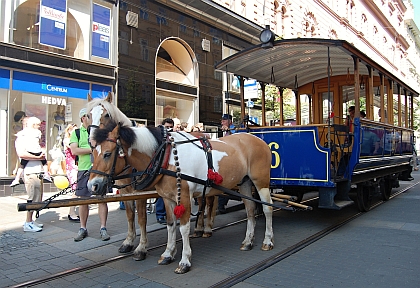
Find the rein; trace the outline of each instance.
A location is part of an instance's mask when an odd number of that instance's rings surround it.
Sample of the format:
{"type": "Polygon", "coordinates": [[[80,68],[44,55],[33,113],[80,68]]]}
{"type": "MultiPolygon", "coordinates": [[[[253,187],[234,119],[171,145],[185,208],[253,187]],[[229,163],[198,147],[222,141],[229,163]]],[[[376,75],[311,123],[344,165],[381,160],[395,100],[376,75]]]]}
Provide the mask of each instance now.
{"type": "MultiPolygon", "coordinates": [[[[291,211],[295,211],[296,210],[292,207],[286,207],[268,203],[236,192],[214,183],[207,180],[205,180],[190,176],[185,174],[179,173],[180,175],[178,175],[177,176],[178,172],[173,171],[161,168],[160,173],[166,175],[174,177],[179,177],[187,181],[192,182],[206,186],[209,182],[209,186],[213,188],[223,192],[229,195],[238,197],[252,201],[258,203],[265,205],[271,206],[279,209],[291,211]]],[[[203,197],[204,199],[204,194],[203,197]]]]}

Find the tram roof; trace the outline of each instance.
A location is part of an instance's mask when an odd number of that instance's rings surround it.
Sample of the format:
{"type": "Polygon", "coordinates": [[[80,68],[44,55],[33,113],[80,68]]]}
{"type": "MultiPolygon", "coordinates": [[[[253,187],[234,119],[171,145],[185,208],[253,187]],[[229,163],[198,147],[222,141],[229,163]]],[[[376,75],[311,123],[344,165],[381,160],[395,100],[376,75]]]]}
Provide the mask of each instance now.
{"type": "Polygon", "coordinates": [[[409,93],[413,93],[414,96],[418,96],[418,92],[407,85],[394,75],[382,67],[350,43],[344,40],[303,38],[298,38],[294,39],[286,39],[278,40],[274,42],[273,48],[262,48],[261,44],[250,47],[235,54],[221,61],[215,65],[216,70],[231,73],[286,88],[296,88],[320,79],[327,78],[328,47],[329,47],[330,63],[332,76],[345,75],[352,72],[354,67],[353,60],[353,56],[360,58],[359,71],[359,75],[368,75],[368,66],[372,67],[375,75],[382,73],[385,77],[394,81],[395,86],[398,84],[409,93]]]}

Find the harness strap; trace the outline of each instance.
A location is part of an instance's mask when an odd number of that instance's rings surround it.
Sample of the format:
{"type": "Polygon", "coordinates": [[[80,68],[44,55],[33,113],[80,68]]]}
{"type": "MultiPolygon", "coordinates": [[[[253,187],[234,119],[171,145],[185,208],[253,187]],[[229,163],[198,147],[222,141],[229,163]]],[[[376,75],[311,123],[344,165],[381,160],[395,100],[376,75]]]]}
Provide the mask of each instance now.
{"type": "MultiPolygon", "coordinates": [[[[238,197],[252,201],[258,203],[276,208],[284,210],[292,211],[296,211],[293,207],[289,207],[279,206],[275,204],[268,203],[239,193],[231,190],[219,185],[212,183],[210,183],[211,187],[218,190],[223,192],[229,195],[238,197]]],[[[181,178],[187,181],[203,185],[207,185],[207,181],[194,177],[185,174],[179,173],[181,178]]],[[[165,169],[162,169],[159,171],[161,175],[162,174],[174,177],[177,177],[177,172],[165,169]]]]}

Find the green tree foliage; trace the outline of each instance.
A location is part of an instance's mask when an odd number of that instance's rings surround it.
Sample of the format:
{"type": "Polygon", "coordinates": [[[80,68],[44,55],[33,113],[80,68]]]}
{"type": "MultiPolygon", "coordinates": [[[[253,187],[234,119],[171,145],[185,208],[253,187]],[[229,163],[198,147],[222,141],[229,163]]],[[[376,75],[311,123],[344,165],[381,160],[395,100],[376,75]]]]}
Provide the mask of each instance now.
{"type": "Polygon", "coordinates": [[[123,89],[125,90],[125,99],[124,103],[121,108],[121,110],[127,117],[134,118],[142,118],[143,111],[142,107],[146,104],[145,103],[144,99],[142,99],[140,91],[139,92],[140,84],[136,80],[136,72],[134,69],[130,74],[129,78],[125,82],[123,85],[123,89]]]}
{"type": "MultiPolygon", "coordinates": [[[[280,119],[280,103],[279,101],[280,95],[279,91],[277,87],[272,85],[265,85],[265,107],[266,111],[272,111],[274,119],[280,119]]],[[[284,119],[294,119],[296,116],[296,106],[290,103],[294,103],[294,100],[289,92],[288,94],[288,89],[284,89],[283,94],[283,114],[284,119]]],[[[259,94],[259,98],[256,102],[257,104],[261,104],[261,91],[259,94]]]]}

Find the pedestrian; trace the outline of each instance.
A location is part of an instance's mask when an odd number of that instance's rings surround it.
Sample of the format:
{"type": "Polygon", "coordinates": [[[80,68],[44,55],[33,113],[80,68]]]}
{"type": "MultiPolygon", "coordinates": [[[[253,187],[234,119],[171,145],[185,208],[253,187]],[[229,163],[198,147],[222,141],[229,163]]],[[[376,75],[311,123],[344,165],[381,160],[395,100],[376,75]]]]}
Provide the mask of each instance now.
{"type": "MultiPolygon", "coordinates": [[[[20,132],[15,135],[21,138],[25,137],[25,142],[27,142],[26,151],[36,156],[43,154],[45,154],[42,149],[40,145],[40,141],[42,136],[40,129],[41,121],[36,117],[30,117],[23,119],[22,124],[24,128],[20,132]]],[[[20,162],[20,166],[17,171],[15,178],[10,185],[11,188],[20,184],[20,179],[22,175],[24,169],[27,163],[27,160],[21,158],[20,162]]],[[[48,169],[47,161],[44,156],[44,159],[42,160],[43,170],[43,176],[46,181],[51,182],[51,178],[48,169]]]]}
{"type": "MultiPolygon", "coordinates": [[[[71,134],[70,141],[70,147],[73,154],[78,156],[78,165],[77,184],[76,195],[80,197],[90,197],[91,193],[86,186],[89,178],[89,174],[88,170],[92,167],[91,148],[89,142],[89,135],[87,131],[88,124],[87,110],[83,107],[79,113],[79,117],[82,123],[80,127],[80,138],[77,137],[75,131],[71,134]]],[[[80,228],[78,234],[73,240],[77,242],[82,240],[88,236],[87,226],[87,222],[89,214],[89,205],[79,205],[80,228]]],[[[106,241],[110,239],[110,237],[107,232],[106,224],[108,213],[108,208],[107,203],[98,203],[98,213],[100,220],[100,234],[102,241],[106,241]]]]}
{"type": "MultiPolygon", "coordinates": [[[[166,211],[163,199],[161,197],[157,199],[155,206],[156,212],[156,216],[157,222],[163,225],[166,225],[166,211]]],[[[166,128],[168,131],[172,131],[173,128],[174,130],[174,120],[170,118],[167,118],[162,121],[162,126],[166,128]]]]}
{"type": "Polygon", "coordinates": [[[235,127],[232,122],[232,115],[228,114],[224,114],[222,115],[221,124],[221,129],[223,132],[223,136],[227,136],[232,134],[235,133],[235,127]]]}
{"type": "MultiPolygon", "coordinates": [[[[32,150],[35,143],[27,140],[28,138],[22,134],[23,135],[16,137],[15,144],[16,151],[19,158],[26,161],[26,165],[23,169],[23,173],[25,186],[28,196],[27,203],[36,202],[41,202],[43,196],[41,186],[40,174],[43,170],[43,166],[42,162],[45,161],[45,153],[34,154],[32,150]]],[[[42,231],[44,225],[33,221],[33,210],[30,211],[27,211],[26,220],[23,226],[24,232],[37,232],[42,231]]],[[[27,124],[34,123],[34,126],[38,126],[39,129],[40,120],[35,117],[30,117],[27,124]]]]}
{"type": "Polygon", "coordinates": [[[353,125],[355,113],[355,106],[350,106],[348,109],[348,111],[349,115],[347,115],[345,123],[345,125],[349,127],[349,131],[352,132],[353,132],[353,125]]]}
{"type": "MultiPolygon", "coordinates": [[[[64,150],[66,166],[66,174],[69,181],[72,192],[72,198],[77,198],[75,193],[77,186],[77,178],[78,168],[76,164],[76,156],[71,152],[70,143],[70,138],[73,131],[78,128],[76,124],[69,124],[66,128],[64,132],[63,146],[64,150]]],[[[76,212],[76,206],[69,207],[68,220],[75,222],[80,222],[80,218],[76,212]]]]}
{"type": "Polygon", "coordinates": [[[186,122],[182,122],[180,127],[180,131],[187,131],[188,125],[188,123],[186,122]]]}
{"type": "MultiPolygon", "coordinates": [[[[223,114],[221,120],[221,129],[223,132],[223,136],[227,136],[231,135],[236,132],[235,131],[235,127],[232,122],[232,115],[228,114],[223,114]]],[[[224,197],[226,196],[219,195],[218,198],[218,209],[219,213],[224,214],[227,212],[226,209],[226,205],[228,204],[229,198],[228,196],[224,197]]]]}

